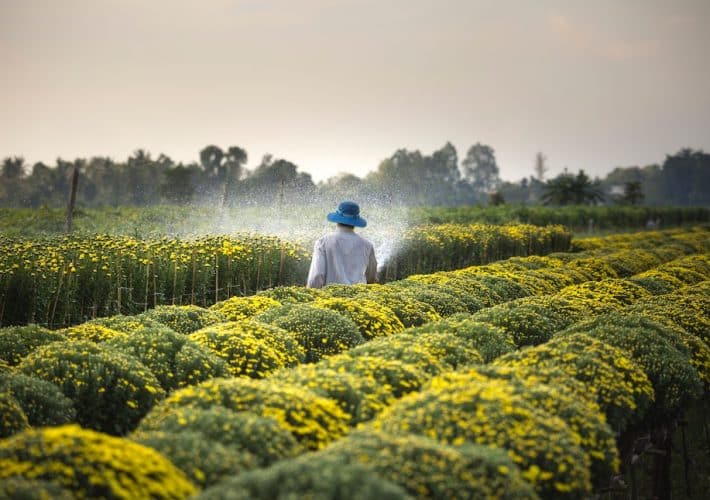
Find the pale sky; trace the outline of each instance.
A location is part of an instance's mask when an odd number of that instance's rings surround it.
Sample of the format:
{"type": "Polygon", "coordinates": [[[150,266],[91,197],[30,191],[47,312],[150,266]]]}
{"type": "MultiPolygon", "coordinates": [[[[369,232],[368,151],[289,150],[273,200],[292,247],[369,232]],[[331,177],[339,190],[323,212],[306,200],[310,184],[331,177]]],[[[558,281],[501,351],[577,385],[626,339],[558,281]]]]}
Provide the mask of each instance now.
{"type": "Polygon", "coordinates": [[[509,0],[487,1],[459,0],[0,0],[0,157],[22,155],[30,163],[102,155],[123,161],[138,147],[185,162],[197,161],[199,150],[208,144],[245,147],[252,169],[266,152],[293,162],[318,181],[345,171],[364,176],[398,148],[419,149],[427,155],[450,140],[463,158],[469,146],[479,141],[494,147],[503,179],[516,180],[532,174],[536,151],[545,152],[552,176],[566,167],[602,176],[614,167],[662,162],[666,154],[687,146],[710,151],[710,0],[509,0]]]}

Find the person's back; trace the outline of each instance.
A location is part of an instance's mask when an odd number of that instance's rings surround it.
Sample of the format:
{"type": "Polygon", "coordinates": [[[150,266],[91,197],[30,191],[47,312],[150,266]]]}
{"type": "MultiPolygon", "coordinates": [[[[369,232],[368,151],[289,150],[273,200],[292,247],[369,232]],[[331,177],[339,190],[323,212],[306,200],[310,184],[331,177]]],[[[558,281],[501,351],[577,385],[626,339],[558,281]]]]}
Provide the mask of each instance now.
{"type": "Polygon", "coordinates": [[[328,215],[328,221],[339,223],[335,232],[321,237],[316,241],[307,283],[308,288],[320,288],[329,284],[344,284],[373,283],[376,279],[377,264],[373,245],[367,240],[354,232],[354,226],[365,227],[366,221],[359,216],[359,207],[354,202],[342,202],[336,212],[328,215]]]}

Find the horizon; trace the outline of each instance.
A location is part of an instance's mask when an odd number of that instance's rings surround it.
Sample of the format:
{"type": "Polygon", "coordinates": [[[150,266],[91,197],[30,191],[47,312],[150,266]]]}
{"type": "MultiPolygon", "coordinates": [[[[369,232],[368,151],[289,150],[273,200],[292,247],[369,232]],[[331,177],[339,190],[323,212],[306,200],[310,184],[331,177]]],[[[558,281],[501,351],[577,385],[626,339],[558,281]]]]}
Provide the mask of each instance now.
{"type": "Polygon", "coordinates": [[[548,159],[548,177],[584,169],[591,177],[603,177],[617,167],[656,165],[685,147],[710,151],[710,61],[703,52],[710,44],[710,3],[702,0],[585,3],[545,0],[534,4],[520,0],[492,2],[397,0],[384,4],[370,0],[213,0],[209,2],[114,0],[90,3],[80,1],[4,0],[0,6],[0,62],[6,71],[0,86],[0,157],[22,156],[30,164],[101,156],[123,161],[139,148],[186,164],[199,161],[199,150],[210,144],[242,147],[250,154],[246,167],[252,171],[266,153],[292,162],[318,182],[345,172],[363,177],[401,147],[427,155],[450,141],[462,159],[471,145],[480,142],[494,148],[501,178],[513,182],[532,175],[536,152],[542,151],[548,159]]]}

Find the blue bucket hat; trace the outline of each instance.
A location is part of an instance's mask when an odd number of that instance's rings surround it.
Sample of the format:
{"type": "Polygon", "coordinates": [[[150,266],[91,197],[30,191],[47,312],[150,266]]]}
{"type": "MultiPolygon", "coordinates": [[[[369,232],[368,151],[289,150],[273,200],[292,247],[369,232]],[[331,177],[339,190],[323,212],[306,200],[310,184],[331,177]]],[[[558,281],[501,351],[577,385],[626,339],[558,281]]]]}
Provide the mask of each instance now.
{"type": "Polygon", "coordinates": [[[344,201],[340,203],[336,212],[329,213],[327,216],[327,220],[334,223],[339,223],[352,226],[361,227],[366,227],[367,223],[365,219],[359,216],[360,210],[357,203],[350,201],[344,201]]]}

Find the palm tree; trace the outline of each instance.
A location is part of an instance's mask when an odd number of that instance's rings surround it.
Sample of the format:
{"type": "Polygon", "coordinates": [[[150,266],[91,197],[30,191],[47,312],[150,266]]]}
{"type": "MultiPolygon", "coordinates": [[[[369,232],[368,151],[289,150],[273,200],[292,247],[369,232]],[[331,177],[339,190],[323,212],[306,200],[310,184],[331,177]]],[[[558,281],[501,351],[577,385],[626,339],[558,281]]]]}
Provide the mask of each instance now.
{"type": "Polygon", "coordinates": [[[544,193],[541,197],[545,205],[595,204],[604,200],[604,196],[598,181],[592,181],[586,174],[584,170],[580,170],[576,176],[572,175],[566,169],[563,173],[552,179],[543,186],[544,193]]]}

